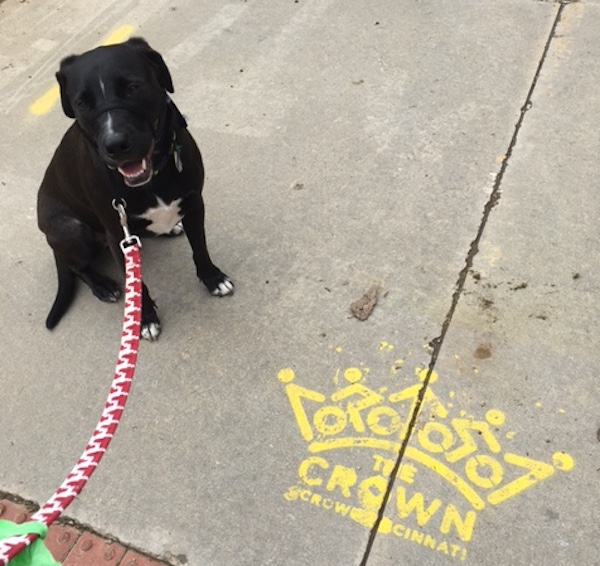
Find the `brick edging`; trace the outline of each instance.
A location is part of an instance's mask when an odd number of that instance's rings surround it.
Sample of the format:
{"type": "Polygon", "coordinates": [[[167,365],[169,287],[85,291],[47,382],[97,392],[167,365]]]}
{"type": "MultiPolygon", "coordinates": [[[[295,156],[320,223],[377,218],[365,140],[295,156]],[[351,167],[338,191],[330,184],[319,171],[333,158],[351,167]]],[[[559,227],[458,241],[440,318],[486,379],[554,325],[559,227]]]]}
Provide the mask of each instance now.
{"type": "MultiPolygon", "coordinates": [[[[68,517],[61,517],[50,527],[44,542],[56,560],[62,562],[63,566],[179,566],[182,562],[174,563],[150,555],[121,542],[115,537],[104,535],[87,526],[83,525],[68,517]]],[[[8,520],[17,523],[22,523],[33,513],[40,508],[37,504],[6,492],[0,491],[0,520],[8,520]]]]}

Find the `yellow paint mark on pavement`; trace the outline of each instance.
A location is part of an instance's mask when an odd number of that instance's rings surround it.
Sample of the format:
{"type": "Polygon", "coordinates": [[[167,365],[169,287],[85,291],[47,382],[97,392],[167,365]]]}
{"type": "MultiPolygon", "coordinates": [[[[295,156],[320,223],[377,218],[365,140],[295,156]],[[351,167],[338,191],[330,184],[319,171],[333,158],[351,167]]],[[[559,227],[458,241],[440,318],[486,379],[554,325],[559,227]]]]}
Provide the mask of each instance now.
{"type": "Polygon", "coordinates": [[[29,110],[31,114],[38,116],[45,114],[51,110],[56,103],[59,98],[59,88],[58,84],[55,84],[39,98],[33,103],[29,106],[29,110]]]}
{"type": "Polygon", "coordinates": [[[388,451],[396,454],[401,449],[401,444],[393,441],[369,437],[344,437],[335,439],[318,442],[312,442],[308,447],[309,452],[314,453],[318,453],[332,450],[350,448],[369,448],[388,451]]]}
{"type": "Polygon", "coordinates": [[[412,447],[408,446],[405,453],[407,458],[411,459],[428,468],[434,472],[454,486],[476,510],[482,510],[485,506],[484,502],[478,494],[459,476],[449,468],[440,462],[420,451],[412,447]]]}
{"type": "Polygon", "coordinates": [[[131,25],[125,25],[118,28],[108,36],[104,40],[101,44],[103,46],[118,44],[123,42],[127,40],[133,34],[135,27],[131,25]]]}
{"type": "MultiPolygon", "coordinates": [[[[40,97],[29,106],[30,113],[36,116],[40,116],[49,112],[55,105],[59,98],[60,94],[58,85],[55,84],[40,97]]],[[[100,45],[103,46],[118,44],[123,42],[129,38],[135,30],[134,26],[128,25],[123,25],[114,31],[104,39],[100,45]]]]}
{"type": "Polygon", "coordinates": [[[521,476],[488,495],[487,499],[492,505],[496,505],[517,494],[537,483],[551,476],[555,470],[552,465],[514,454],[508,453],[504,455],[504,461],[509,464],[525,469],[527,472],[521,476]]]}
{"type": "MultiPolygon", "coordinates": [[[[417,399],[421,401],[419,420],[405,449],[403,464],[396,473],[397,486],[391,492],[386,516],[382,517],[377,530],[461,560],[466,558],[467,550],[445,538],[452,533],[462,542],[470,542],[480,513],[487,507],[501,504],[560,472],[567,473],[575,467],[574,459],[564,451],[554,452],[547,463],[506,450],[500,445],[515,438],[515,430],[501,430],[507,423],[507,415],[501,409],[485,408],[483,417],[452,409],[454,402],[444,405],[433,391],[442,376],[422,366],[417,367],[411,385],[395,383],[392,387],[381,379],[376,367],[371,372],[360,363],[349,367],[338,367],[332,379],[333,386],[317,390],[302,386],[295,371],[289,367],[278,370],[277,376],[285,391],[301,437],[306,441],[307,454],[298,467],[296,484],[283,495],[287,501],[298,501],[351,520],[368,528],[373,527],[403,442],[408,438],[408,425],[415,412],[417,399]],[[372,467],[348,465],[357,450],[369,451],[373,459],[372,467]],[[457,492],[440,497],[438,481],[431,481],[432,473],[457,492]],[[422,391],[425,380],[434,386],[422,391]]],[[[392,365],[393,374],[405,367],[404,375],[410,373],[403,362],[397,358],[392,365]]],[[[451,390],[447,398],[459,400],[460,395],[451,390]]],[[[543,410],[542,400],[532,399],[531,403],[543,410]]]]}
{"type": "Polygon", "coordinates": [[[552,457],[552,461],[554,466],[558,469],[562,471],[570,471],[574,466],[574,460],[570,455],[563,452],[556,452],[552,457]]]}
{"type": "Polygon", "coordinates": [[[281,382],[286,383],[288,383],[294,380],[295,376],[295,372],[290,368],[283,368],[285,369],[281,369],[278,373],[278,378],[281,382]]]}

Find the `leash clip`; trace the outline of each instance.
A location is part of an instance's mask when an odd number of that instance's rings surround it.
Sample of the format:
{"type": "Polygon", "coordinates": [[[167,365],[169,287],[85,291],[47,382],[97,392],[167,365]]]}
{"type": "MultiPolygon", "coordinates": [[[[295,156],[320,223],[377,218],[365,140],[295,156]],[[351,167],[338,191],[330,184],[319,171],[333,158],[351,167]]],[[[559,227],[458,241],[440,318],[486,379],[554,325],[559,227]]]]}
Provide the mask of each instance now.
{"type": "Polygon", "coordinates": [[[125,211],[126,205],[126,201],[121,198],[118,199],[112,199],[112,206],[115,211],[116,210],[119,216],[121,226],[124,234],[124,238],[119,244],[124,254],[126,253],[126,248],[136,243],[139,247],[143,247],[138,236],[133,235],[130,233],[127,221],[127,216],[125,211]]]}

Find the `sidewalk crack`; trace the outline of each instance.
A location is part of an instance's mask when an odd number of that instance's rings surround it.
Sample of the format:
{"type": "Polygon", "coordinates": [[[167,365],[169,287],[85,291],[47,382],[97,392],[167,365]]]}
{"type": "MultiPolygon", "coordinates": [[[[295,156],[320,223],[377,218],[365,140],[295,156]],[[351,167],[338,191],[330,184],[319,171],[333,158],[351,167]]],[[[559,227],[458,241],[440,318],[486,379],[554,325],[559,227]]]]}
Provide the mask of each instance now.
{"type": "Polygon", "coordinates": [[[459,273],[452,297],[450,306],[442,324],[440,335],[430,342],[433,349],[425,378],[416,400],[408,425],[406,434],[403,440],[393,468],[375,521],[370,530],[366,548],[359,566],[366,566],[390,497],[394,483],[410,440],[414,431],[419,413],[443,344],[465,286],[466,279],[473,265],[475,257],[479,251],[480,242],[492,211],[500,201],[501,195],[501,186],[527,113],[533,106],[532,98],[562,16],[564,9],[574,0],[560,0],[554,20],[549,33],[541,56],[515,126],[506,152],[494,181],[491,193],[484,207],[481,221],[475,237],[471,243],[465,259],[465,264],[459,273]]]}

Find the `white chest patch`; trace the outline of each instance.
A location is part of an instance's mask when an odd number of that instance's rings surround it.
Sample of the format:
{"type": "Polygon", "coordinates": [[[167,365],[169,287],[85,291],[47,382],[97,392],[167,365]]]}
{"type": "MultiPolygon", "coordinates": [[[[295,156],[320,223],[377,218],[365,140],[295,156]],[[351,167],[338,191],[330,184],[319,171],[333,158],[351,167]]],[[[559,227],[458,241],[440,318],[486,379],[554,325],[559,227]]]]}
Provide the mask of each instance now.
{"type": "Polygon", "coordinates": [[[157,196],[157,205],[148,209],[144,214],[136,216],[150,222],[146,229],[158,235],[170,233],[175,227],[177,223],[181,221],[182,217],[180,213],[180,208],[181,198],[172,201],[168,205],[157,196]]]}

